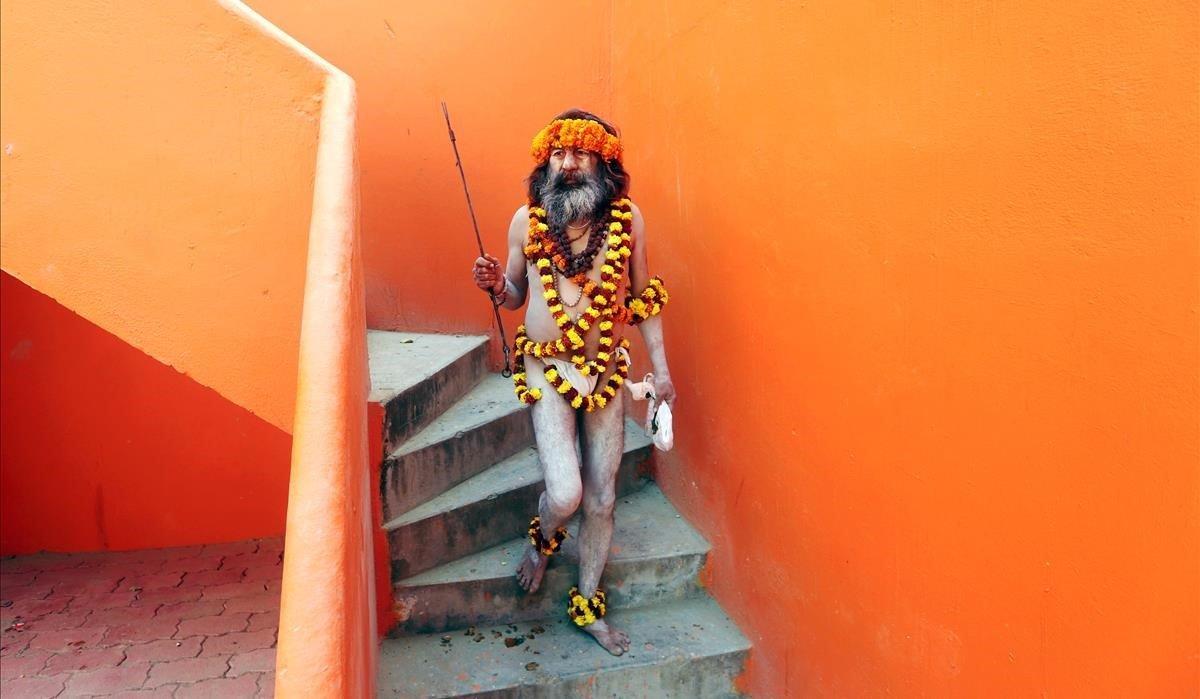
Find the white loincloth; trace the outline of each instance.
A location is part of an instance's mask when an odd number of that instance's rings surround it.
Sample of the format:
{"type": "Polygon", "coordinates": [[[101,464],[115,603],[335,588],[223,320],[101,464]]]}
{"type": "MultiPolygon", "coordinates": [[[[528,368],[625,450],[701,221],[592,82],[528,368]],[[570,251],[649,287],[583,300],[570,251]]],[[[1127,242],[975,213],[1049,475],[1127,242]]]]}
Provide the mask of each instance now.
{"type": "MultiPolygon", "coordinates": [[[[594,393],[600,379],[600,375],[583,376],[579,369],[570,362],[556,357],[542,357],[541,361],[557,370],[558,374],[564,377],[582,395],[589,395],[594,393]]],[[[626,349],[619,346],[616,351],[618,361],[630,362],[630,358],[626,349]]]]}

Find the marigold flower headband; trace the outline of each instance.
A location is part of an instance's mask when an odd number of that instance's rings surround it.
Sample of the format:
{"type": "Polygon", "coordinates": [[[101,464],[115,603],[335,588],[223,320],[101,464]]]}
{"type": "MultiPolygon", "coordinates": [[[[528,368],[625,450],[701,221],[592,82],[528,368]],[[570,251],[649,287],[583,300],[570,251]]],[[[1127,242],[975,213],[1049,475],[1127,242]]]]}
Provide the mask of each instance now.
{"type": "Polygon", "coordinates": [[[557,119],[541,130],[534,138],[531,145],[531,153],[537,163],[541,164],[547,161],[552,150],[558,148],[579,148],[599,154],[605,161],[615,160],[620,161],[622,156],[622,146],[618,137],[608,133],[600,123],[587,119],[557,119]]]}

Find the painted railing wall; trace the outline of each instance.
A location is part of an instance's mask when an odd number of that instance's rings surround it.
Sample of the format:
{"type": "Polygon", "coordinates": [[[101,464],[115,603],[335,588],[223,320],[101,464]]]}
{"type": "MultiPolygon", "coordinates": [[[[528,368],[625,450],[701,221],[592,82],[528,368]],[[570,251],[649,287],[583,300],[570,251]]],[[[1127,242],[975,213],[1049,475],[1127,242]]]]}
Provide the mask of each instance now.
{"type": "Polygon", "coordinates": [[[238,2],[229,5],[278,41],[326,72],[316,156],[301,324],[276,669],[276,697],[366,698],[374,695],[378,639],[374,575],[376,532],[368,456],[367,403],[370,387],[366,339],[366,312],[359,214],[359,176],[357,157],[357,100],[354,80],[238,2]]]}
{"type": "Polygon", "coordinates": [[[357,177],[354,146],[354,83],[341,75],[330,76],[322,119],[302,329],[277,665],[276,692],[280,697],[365,697],[373,695],[377,638],[374,618],[373,544],[366,419],[369,382],[363,278],[358,226],[357,177]]]}

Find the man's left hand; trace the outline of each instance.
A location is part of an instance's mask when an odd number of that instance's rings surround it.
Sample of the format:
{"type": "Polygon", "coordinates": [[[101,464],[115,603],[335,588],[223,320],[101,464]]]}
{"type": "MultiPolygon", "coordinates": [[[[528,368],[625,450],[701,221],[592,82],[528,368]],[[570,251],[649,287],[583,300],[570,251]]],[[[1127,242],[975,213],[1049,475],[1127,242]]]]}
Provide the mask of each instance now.
{"type": "Polygon", "coordinates": [[[676,394],[671,378],[669,374],[658,375],[656,374],[653,380],[653,384],[656,400],[660,403],[665,400],[673,412],[675,408],[676,394]]]}

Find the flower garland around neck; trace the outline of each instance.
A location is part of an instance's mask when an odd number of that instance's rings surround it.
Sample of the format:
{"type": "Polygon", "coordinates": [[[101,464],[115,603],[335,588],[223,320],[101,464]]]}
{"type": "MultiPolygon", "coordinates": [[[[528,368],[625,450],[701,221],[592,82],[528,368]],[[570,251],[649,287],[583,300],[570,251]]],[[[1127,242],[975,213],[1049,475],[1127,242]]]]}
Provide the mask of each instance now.
{"type": "MultiPolygon", "coordinates": [[[[524,253],[537,269],[548,308],[561,333],[560,338],[542,342],[529,340],[524,324],[518,327],[514,344],[517,367],[513,377],[517,398],[531,405],[542,397],[541,389],[528,389],[524,355],[531,354],[538,358],[553,357],[571,352],[570,360],[583,376],[603,376],[614,357],[614,330],[618,323],[636,324],[659,313],[669,299],[661,278],[653,277],[639,296],[627,299],[623,305],[614,302],[632,250],[632,205],[628,198],[611,203],[607,232],[607,245],[599,283],[589,279],[585,272],[570,276],[592,303],[573,321],[565,310],[555,284],[556,269],[564,272],[566,258],[544,222],[545,210],[531,203],[529,207],[529,231],[524,253]],[[593,327],[599,327],[599,347],[595,358],[589,361],[584,352],[584,336],[593,327]]],[[[615,395],[629,373],[628,361],[622,361],[602,388],[591,394],[583,394],[553,367],[546,367],[544,374],[549,384],[575,408],[584,407],[588,412],[604,407],[615,395]]],[[[620,348],[627,349],[630,343],[622,337],[620,348]]]]}

